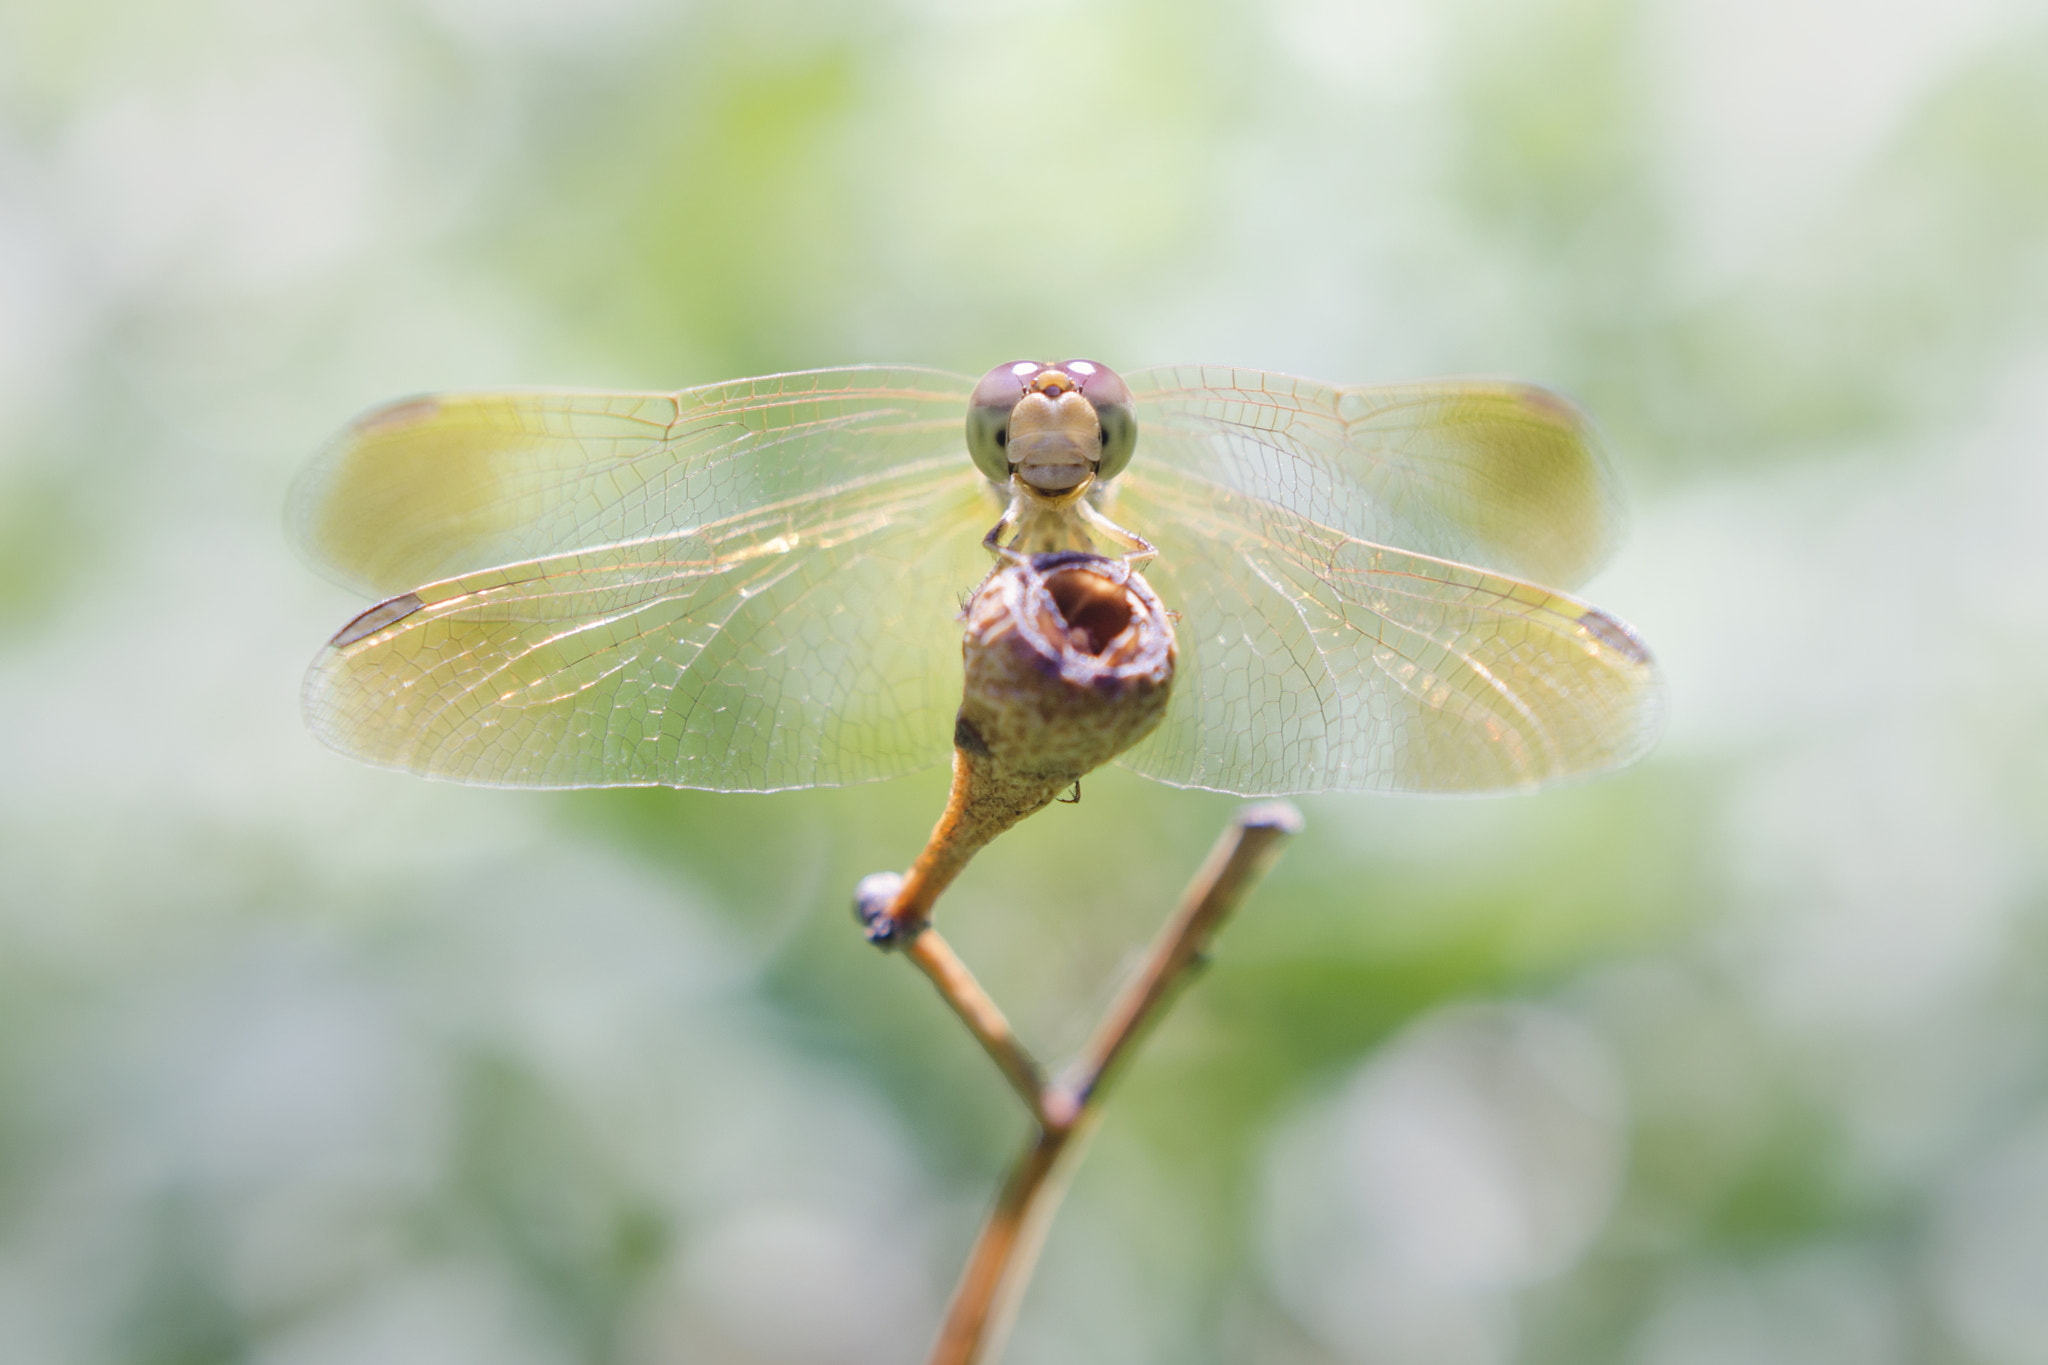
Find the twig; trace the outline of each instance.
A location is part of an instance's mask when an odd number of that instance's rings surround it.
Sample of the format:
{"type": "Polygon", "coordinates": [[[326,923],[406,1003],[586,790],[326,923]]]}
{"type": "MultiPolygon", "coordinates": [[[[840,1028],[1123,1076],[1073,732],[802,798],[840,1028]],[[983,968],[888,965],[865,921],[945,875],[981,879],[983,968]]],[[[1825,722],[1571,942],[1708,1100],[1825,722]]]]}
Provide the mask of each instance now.
{"type": "Polygon", "coordinates": [[[1044,1121],[1043,1104],[1047,1089],[1041,1068],[1014,1033],[1005,1015],[937,931],[920,919],[907,934],[892,916],[892,908],[900,903],[907,878],[898,873],[880,872],[864,877],[855,890],[854,913],[874,943],[889,949],[899,949],[922,971],[992,1059],[1035,1118],[1044,1121]]]}
{"type": "Polygon", "coordinates": [[[936,930],[926,927],[903,949],[905,956],[921,969],[987,1052],[1036,1119],[1045,1123],[1044,1101],[1047,1087],[1040,1067],[1017,1038],[1002,1011],[936,930]]]}
{"type": "MultiPolygon", "coordinates": [[[[1107,1085],[1147,1026],[1157,1017],[1224,921],[1273,862],[1287,838],[1301,829],[1301,816],[1290,804],[1275,802],[1247,808],[1233,821],[1189,886],[1177,913],[1156,938],[1142,967],[1102,1021],[1078,1059],[1059,1082],[1038,1086],[1035,1098],[1027,1097],[1039,1130],[1015,1163],[970,1255],[930,1360],[930,1365],[975,1365],[992,1359],[1006,1333],[1061,1195],[1099,1118],[1107,1085]]],[[[1029,1059],[1010,1036],[1002,1014],[940,940],[929,964],[918,963],[1020,1091],[1029,1059]]],[[[907,948],[916,961],[918,946],[937,937],[928,929],[907,948]]]]}

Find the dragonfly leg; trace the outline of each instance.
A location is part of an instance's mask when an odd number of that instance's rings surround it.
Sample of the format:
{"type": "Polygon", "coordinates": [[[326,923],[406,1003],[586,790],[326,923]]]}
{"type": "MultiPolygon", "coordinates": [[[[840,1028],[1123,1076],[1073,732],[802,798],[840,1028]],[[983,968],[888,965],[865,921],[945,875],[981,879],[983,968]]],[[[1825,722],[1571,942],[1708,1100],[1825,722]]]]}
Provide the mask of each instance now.
{"type": "Polygon", "coordinates": [[[1079,514],[1091,531],[1124,548],[1126,552],[1120,559],[1125,579],[1141,565],[1156,557],[1159,552],[1149,541],[1121,526],[1084,500],[1078,504],[1079,514]]]}
{"type": "Polygon", "coordinates": [[[1027,562],[1029,556],[1012,547],[1003,545],[1000,540],[1015,525],[1011,515],[1007,510],[984,538],[984,548],[1001,563],[1014,565],[1027,562]]]}

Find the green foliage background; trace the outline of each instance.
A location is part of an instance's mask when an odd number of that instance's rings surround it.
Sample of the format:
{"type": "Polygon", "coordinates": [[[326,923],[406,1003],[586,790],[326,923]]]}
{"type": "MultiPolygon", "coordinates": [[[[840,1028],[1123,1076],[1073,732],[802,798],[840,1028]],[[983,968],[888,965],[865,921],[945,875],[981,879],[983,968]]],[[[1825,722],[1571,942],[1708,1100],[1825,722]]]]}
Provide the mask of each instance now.
{"type": "MultiPolygon", "coordinates": [[[[359,606],[293,561],[277,513],[293,467],[357,409],[410,391],[466,386],[669,387],[805,366],[898,359],[974,372],[1017,355],[1224,361],[1340,379],[1507,372],[1573,391],[1602,419],[1638,503],[1630,547],[1588,595],[1636,623],[1670,669],[1674,724],[1652,760],[1615,780],[1507,801],[1310,800],[1302,838],[1130,1075],[1050,1244],[1010,1358],[1019,1362],[1958,1362],[2048,1358],[2048,563],[2048,13],[2037,3],[1869,6],[1620,0],[757,3],[0,1],[0,1359],[45,1363],[877,1362],[917,1359],[1022,1116],[922,983],[861,945],[844,907],[859,874],[908,863],[938,810],[944,776],[774,797],[469,791],[353,768],[299,728],[296,679],[318,643],[359,606]]],[[[985,854],[944,907],[949,934],[1044,1053],[1073,1045],[1232,807],[1110,771],[985,854]]]]}

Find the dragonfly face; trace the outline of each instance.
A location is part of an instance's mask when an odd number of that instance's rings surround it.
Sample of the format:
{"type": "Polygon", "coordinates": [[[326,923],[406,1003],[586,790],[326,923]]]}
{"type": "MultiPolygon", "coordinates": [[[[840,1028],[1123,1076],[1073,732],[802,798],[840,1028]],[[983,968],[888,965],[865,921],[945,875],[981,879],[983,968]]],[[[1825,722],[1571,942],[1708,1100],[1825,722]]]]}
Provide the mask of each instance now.
{"type": "Polygon", "coordinates": [[[1131,458],[1137,436],[1128,387],[1111,369],[1096,362],[1078,359],[1050,364],[1031,361],[1010,362],[990,370],[976,386],[969,403],[967,430],[969,450],[978,467],[996,483],[1007,484],[1012,477],[1033,490],[1055,495],[1081,488],[1093,479],[1113,478],[1131,458]]]}
{"type": "Polygon", "coordinates": [[[1620,491],[1584,417],[1568,401],[1526,385],[1469,379],[1347,387],[1254,370],[1170,366],[1120,376],[1093,361],[999,365],[979,382],[931,370],[858,366],[741,380],[673,393],[458,393],[398,403],[359,419],[312,461],[294,486],[289,521],[302,550],[329,574],[383,600],[332,637],[307,674],[305,714],[324,742],[366,761],[451,780],[517,786],[666,785],[754,791],[877,780],[945,761],[961,692],[959,603],[989,571],[983,532],[1016,530],[999,554],[1118,544],[1178,619],[1179,667],[1164,722],[1118,761],[1162,782],[1252,795],[1315,791],[1481,791],[1528,787],[1625,765],[1646,750],[1662,721],[1662,678],[1629,628],[1564,591],[1597,569],[1619,534],[1620,491]]]}

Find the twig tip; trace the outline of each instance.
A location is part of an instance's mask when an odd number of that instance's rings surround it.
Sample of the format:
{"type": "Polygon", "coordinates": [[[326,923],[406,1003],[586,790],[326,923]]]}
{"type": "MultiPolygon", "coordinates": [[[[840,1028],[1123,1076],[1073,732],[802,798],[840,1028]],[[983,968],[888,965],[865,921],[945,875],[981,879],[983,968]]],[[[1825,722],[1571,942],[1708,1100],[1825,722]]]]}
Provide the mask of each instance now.
{"type": "Polygon", "coordinates": [[[1237,823],[1241,828],[1270,830],[1285,835],[1298,835],[1305,827],[1304,817],[1293,803],[1281,799],[1257,803],[1246,807],[1237,816],[1237,823]]]}
{"type": "Polygon", "coordinates": [[[891,913],[906,880],[901,873],[884,871],[868,874],[856,885],[852,907],[855,918],[863,928],[870,943],[885,950],[899,946],[906,936],[902,932],[903,927],[891,913]]]}

